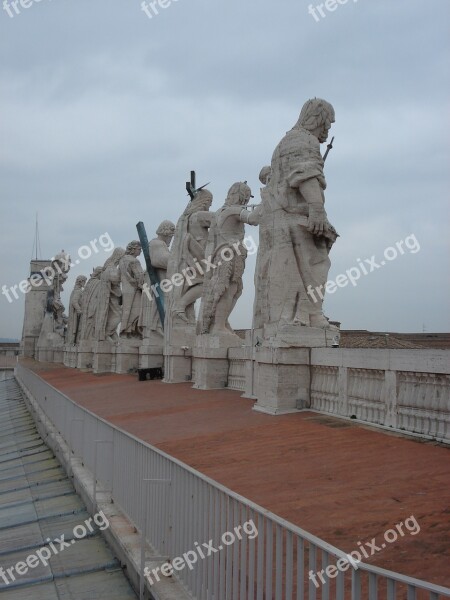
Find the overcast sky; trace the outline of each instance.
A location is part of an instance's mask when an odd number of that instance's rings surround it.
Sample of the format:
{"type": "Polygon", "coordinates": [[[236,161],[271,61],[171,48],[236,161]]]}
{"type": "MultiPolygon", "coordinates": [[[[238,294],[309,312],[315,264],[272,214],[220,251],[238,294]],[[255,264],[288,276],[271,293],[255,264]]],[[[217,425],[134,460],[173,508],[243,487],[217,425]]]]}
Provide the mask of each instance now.
{"type": "MultiPolygon", "coordinates": [[[[259,172],[286,131],[295,124],[303,102],[312,96],[324,97],[336,107],[335,146],[326,163],[328,217],[341,235],[332,251],[331,280],[374,255],[378,265],[386,249],[407,238],[411,249],[350,285],[328,296],[324,310],[331,319],[342,321],[342,328],[401,331],[449,331],[448,112],[449,85],[448,0],[355,0],[310,14],[308,0],[164,0],[168,6],[149,19],[138,0],[22,0],[29,8],[0,10],[0,57],[1,285],[12,286],[28,276],[33,244],[35,213],[39,212],[42,258],[49,258],[63,248],[76,258],[78,249],[107,232],[117,247],[137,238],[135,224],[143,219],[150,237],[162,219],[178,220],[187,202],[184,186],[190,170],[196,168],[199,184],[211,181],[215,209],[220,208],[233,182],[246,179],[259,200],[259,172]]],[[[255,256],[248,258],[243,295],[230,320],[237,329],[251,327],[255,256]]],[[[24,297],[11,303],[0,295],[0,337],[21,337],[24,297]]],[[[75,277],[106,261],[104,250],[73,268],[65,290],[66,305],[75,277]]],[[[258,237],[257,229],[248,228],[248,234],[258,237]]]]}

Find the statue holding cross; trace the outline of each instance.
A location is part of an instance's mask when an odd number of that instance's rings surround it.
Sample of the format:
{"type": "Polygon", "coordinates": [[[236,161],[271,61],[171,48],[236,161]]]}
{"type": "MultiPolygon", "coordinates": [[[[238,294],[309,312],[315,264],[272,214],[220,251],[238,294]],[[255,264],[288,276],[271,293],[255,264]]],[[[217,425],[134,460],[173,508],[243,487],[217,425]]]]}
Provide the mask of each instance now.
{"type": "Polygon", "coordinates": [[[188,324],[195,325],[195,316],[194,307],[195,301],[202,296],[205,266],[204,262],[209,229],[215,214],[209,211],[213,198],[212,193],[206,189],[206,184],[196,189],[196,181],[195,172],[191,171],[191,179],[186,185],[190,200],[177,224],[170,258],[167,271],[168,280],[179,273],[182,277],[182,285],[174,286],[170,296],[170,308],[171,314],[169,318],[174,320],[174,324],[188,324]]]}

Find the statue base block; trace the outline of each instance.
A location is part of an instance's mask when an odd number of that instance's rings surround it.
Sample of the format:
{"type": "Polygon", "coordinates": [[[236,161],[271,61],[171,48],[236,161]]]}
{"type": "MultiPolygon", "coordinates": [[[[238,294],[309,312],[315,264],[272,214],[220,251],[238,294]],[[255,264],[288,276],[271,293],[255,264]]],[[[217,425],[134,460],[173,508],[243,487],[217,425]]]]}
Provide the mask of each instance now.
{"type": "Polygon", "coordinates": [[[63,346],[56,347],[52,346],[38,346],[37,350],[36,359],[39,362],[46,362],[63,363],[63,346]]]}
{"type": "Polygon", "coordinates": [[[193,380],[192,379],[192,348],[188,347],[184,349],[177,347],[166,345],[164,359],[164,383],[179,383],[193,380]]]}
{"type": "Polygon", "coordinates": [[[193,359],[194,363],[193,370],[195,374],[194,384],[194,388],[206,390],[209,389],[221,389],[227,387],[229,367],[229,349],[242,346],[244,342],[238,335],[230,333],[219,334],[206,334],[197,336],[193,353],[193,359]]]}
{"type": "Polygon", "coordinates": [[[23,341],[23,356],[26,357],[34,358],[37,353],[37,346],[36,348],[38,337],[36,336],[37,337],[28,336],[24,336],[23,341]]]}
{"type": "Polygon", "coordinates": [[[254,387],[257,399],[254,410],[273,415],[289,414],[310,407],[310,365],[309,350],[305,348],[289,348],[265,347],[255,348],[255,382],[254,387]]]}
{"type": "Polygon", "coordinates": [[[193,366],[192,351],[195,341],[195,326],[189,325],[183,326],[172,326],[164,347],[164,383],[179,383],[193,380],[193,366]]]}
{"type": "Polygon", "coordinates": [[[108,341],[102,341],[100,342],[95,342],[93,346],[93,372],[97,374],[115,372],[116,362],[116,344],[108,341]]]}
{"type": "Polygon", "coordinates": [[[263,347],[292,348],[303,348],[332,347],[336,338],[339,338],[339,330],[327,329],[288,324],[284,325],[270,324],[272,325],[265,325],[263,334],[264,340],[263,347]]]}
{"type": "Polygon", "coordinates": [[[139,367],[139,345],[131,345],[120,342],[116,349],[116,357],[115,372],[119,374],[129,374],[137,371],[139,367]]]}
{"type": "Polygon", "coordinates": [[[76,368],[77,364],[77,347],[73,345],[65,345],[63,351],[63,364],[68,367],[72,368],[76,368]]]}
{"type": "Polygon", "coordinates": [[[39,362],[53,362],[53,348],[52,348],[45,346],[38,346],[36,352],[36,360],[39,362]]]}
{"type": "Polygon", "coordinates": [[[90,341],[81,341],[78,346],[77,362],[76,367],[79,369],[88,370],[92,369],[93,363],[93,343],[90,341]]]}
{"type": "Polygon", "coordinates": [[[163,368],[164,363],[163,346],[147,345],[142,345],[139,349],[139,369],[163,368]]]}
{"type": "Polygon", "coordinates": [[[59,348],[55,348],[53,354],[53,362],[56,363],[63,363],[63,359],[64,355],[63,347],[57,347],[59,348]]]}

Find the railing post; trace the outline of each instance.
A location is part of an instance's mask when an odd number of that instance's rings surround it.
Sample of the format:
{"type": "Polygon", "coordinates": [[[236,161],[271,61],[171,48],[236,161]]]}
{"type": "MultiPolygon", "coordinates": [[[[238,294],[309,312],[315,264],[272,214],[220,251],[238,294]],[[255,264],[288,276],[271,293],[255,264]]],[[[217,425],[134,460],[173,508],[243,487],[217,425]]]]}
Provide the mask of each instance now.
{"type": "Polygon", "coordinates": [[[139,596],[140,600],[144,600],[145,586],[145,565],[146,543],[146,538],[148,523],[148,512],[149,490],[149,483],[160,483],[167,484],[171,487],[171,480],[159,479],[151,479],[143,478],[144,496],[144,501],[143,522],[141,528],[141,541],[140,564],[140,589],[139,596]]]}
{"type": "MultiPolygon", "coordinates": [[[[84,419],[82,418],[73,418],[72,420],[71,418],[70,431],[70,440],[72,448],[71,449],[71,454],[74,454],[73,458],[77,458],[77,456],[75,453],[74,449],[73,430],[73,424],[76,422],[82,423],[83,427],[83,432],[84,430],[84,419]]],[[[70,463],[72,460],[72,455],[70,458],[70,463]]]]}
{"type": "MultiPolygon", "coordinates": [[[[93,509],[95,513],[97,510],[97,468],[98,446],[100,444],[113,444],[113,440],[94,440],[94,454],[93,477],[93,509]]],[[[109,491],[108,489],[103,491],[109,491]]],[[[112,489],[111,492],[112,494],[112,489]]]]}
{"type": "Polygon", "coordinates": [[[345,417],[349,416],[348,413],[348,367],[339,367],[338,378],[339,404],[339,412],[338,414],[345,417]]]}
{"type": "Polygon", "coordinates": [[[385,414],[385,421],[384,425],[397,428],[397,409],[398,411],[397,403],[397,373],[394,371],[386,370],[385,373],[384,392],[385,414]]]}

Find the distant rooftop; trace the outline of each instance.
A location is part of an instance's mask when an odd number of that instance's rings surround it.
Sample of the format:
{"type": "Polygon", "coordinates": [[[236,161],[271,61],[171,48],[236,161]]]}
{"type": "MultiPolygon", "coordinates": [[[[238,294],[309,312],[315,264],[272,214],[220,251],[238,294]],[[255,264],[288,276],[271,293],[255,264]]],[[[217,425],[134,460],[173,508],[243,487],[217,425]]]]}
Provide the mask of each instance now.
{"type": "MultiPolygon", "coordinates": [[[[386,332],[373,332],[366,330],[341,330],[340,347],[347,348],[380,348],[403,349],[417,349],[430,348],[443,349],[450,348],[450,333],[408,333],[386,332]]],[[[235,332],[243,339],[245,339],[246,332],[251,330],[240,329],[235,332]]]]}
{"type": "Polygon", "coordinates": [[[403,349],[415,349],[432,348],[441,349],[450,348],[450,333],[407,333],[385,332],[372,332],[365,330],[342,330],[341,335],[340,346],[344,348],[380,348],[403,349]]]}

